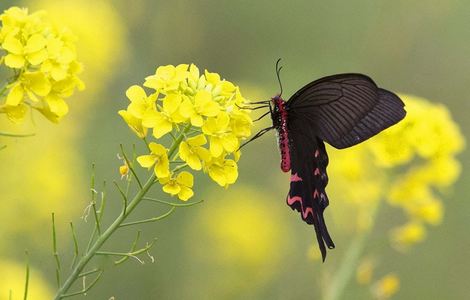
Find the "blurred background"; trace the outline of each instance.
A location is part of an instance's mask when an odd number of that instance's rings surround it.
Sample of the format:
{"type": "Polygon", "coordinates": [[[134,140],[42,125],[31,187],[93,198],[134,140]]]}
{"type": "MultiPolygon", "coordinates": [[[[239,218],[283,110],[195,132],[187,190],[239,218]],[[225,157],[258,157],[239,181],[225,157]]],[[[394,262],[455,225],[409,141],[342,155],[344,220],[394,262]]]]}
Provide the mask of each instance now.
{"type": "MultiPolygon", "coordinates": [[[[14,5],[46,10],[51,17],[70,27],[78,37],[78,54],[85,67],[82,77],[88,89],[78,93],[69,101],[70,112],[58,126],[38,118],[33,138],[8,140],[8,147],[0,152],[2,177],[0,203],[0,267],[13,277],[13,270],[24,267],[24,250],[28,248],[33,274],[44,290],[55,290],[54,264],[51,254],[50,212],[55,212],[61,254],[67,258],[73,247],[69,232],[69,222],[73,220],[83,238],[91,225],[80,219],[90,199],[89,186],[92,162],[96,165],[96,182],[119,180],[119,143],[130,149],[134,142],[142,152],[144,147],[116,112],[127,107],[126,89],[133,84],[140,84],[160,65],[190,63],[217,73],[240,86],[243,96],[254,101],[268,99],[280,91],[273,66],[280,56],[284,67],[281,76],[286,98],[305,84],[317,78],[335,73],[356,72],[368,74],[380,85],[394,91],[420,96],[446,106],[465,137],[470,135],[468,87],[470,64],[470,4],[465,1],[261,1],[152,1],[148,0],[114,1],[81,0],[73,1],[34,0],[28,1],[1,1],[2,10],[14,5]]],[[[177,210],[175,214],[161,222],[142,226],[144,240],[159,238],[152,252],[156,262],[142,265],[132,259],[123,266],[114,267],[111,260],[95,261],[106,266],[103,278],[88,294],[89,299],[209,299],[318,299],[341,262],[351,240],[348,228],[349,207],[340,205],[342,190],[336,190],[333,177],[328,188],[331,204],[325,217],[337,248],[329,253],[325,264],[317,258],[314,231],[284,204],[290,178],[279,170],[279,156],[274,134],[268,134],[245,148],[239,167],[239,181],[225,191],[201,174],[196,178],[195,199],[205,199],[202,204],[177,210]]],[[[341,299],[369,299],[380,296],[371,292],[379,279],[391,272],[401,280],[395,299],[466,299],[470,293],[470,237],[466,229],[470,227],[469,177],[470,155],[465,150],[457,158],[462,164],[460,178],[442,194],[444,217],[438,226],[430,226],[423,241],[404,251],[395,250],[388,241],[389,230],[407,218],[397,208],[384,205],[377,216],[370,243],[366,245],[365,256],[369,250],[374,264],[373,278],[362,285],[353,277],[341,299]]],[[[126,250],[134,238],[135,229],[121,231],[105,248],[126,250]]],[[[120,198],[108,183],[108,210],[104,218],[109,221],[119,212],[120,198]]],[[[145,204],[135,217],[161,214],[166,208],[145,204]]],[[[266,128],[270,120],[265,120],[254,129],[266,128]]],[[[18,275],[18,289],[22,289],[22,276],[18,275]]],[[[156,187],[154,195],[161,195],[156,187]]]]}

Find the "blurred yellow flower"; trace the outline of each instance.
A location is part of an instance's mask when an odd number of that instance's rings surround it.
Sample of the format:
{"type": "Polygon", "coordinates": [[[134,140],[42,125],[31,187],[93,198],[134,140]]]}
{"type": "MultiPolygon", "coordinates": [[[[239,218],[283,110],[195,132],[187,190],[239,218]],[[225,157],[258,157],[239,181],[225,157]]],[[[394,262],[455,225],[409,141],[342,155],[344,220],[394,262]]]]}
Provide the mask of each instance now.
{"type": "Polygon", "coordinates": [[[394,246],[399,250],[405,250],[409,247],[425,239],[426,233],[424,226],[420,223],[415,222],[411,222],[404,225],[394,229],[391,232],[391,238],[394,246]]]}
{"type": "MultiPolygon", "coordinates": [[[[25,265],[2,259],[0,262],[0,274],[3,274],[2,279],[0,282],[0,299],[9,299],[16,300],[23,299],[25,284],[25,265]],[[12,298],[9,298],[11,291],[12,298]]],[[[28,299],[41,300],[48,300],[54,298],[51,289],[48,285],[46,280],[42,277],[38,271],[33,269],[34,270],[30,270],[30,276],[28,292],[28,299]]]]}
{"type": "MultiPolygon", "coordinates": [[[[330,177],[335,188],[331,193],[332,197],[344,202],[337,205],[347,207],[344,212],[349,212],[350,208],[358,210],[354,215],[359,229],[368,229],[373,219],[373,213],[378,201],[385,199],[393,206],[403,209],[409,219],[409,223],[392,231],[391,237],[393,246],[404,250],[415,243],[422,241],[426,235],[426,228],[424,224],[439,225],[443,218],[444,206],[437,191],[454,183],[460,174],[460,164],[455,157],[463,149],[465,141],[457,125],[452,119],[448,110],[442,104],[433,104],[424,99],[406,95],[400,95],[406,104],[407,115],[404,120],[365,142],[350,149],[339,151],[331,150],[330,177]]],[[[336,216],[337,223],[351,223],[351,212],[336,216]]]]}
{"type": "Polygon", "coordinates": [[[356,270],[356,281],[361,285],[365,285],[370,284],[371,281],[373,276],[375,265],[372,259],[364,259],[359,265],[356,270]]]}
{"type": "Polygon", "coordinates": [[[376,299],[388,299],[390,298],[397,293],[400,287],[400,281],[397,275],[396,275],[392,273],[385,276],[376,283],[373,288],[373,293],[376,299]]]}
{"type": "Polygon", "coordinates": [[[75,45],[75,39],[72,33],[66,29],[54,27],[43,12],[28,14],[28,9],[21,9],[17,7],[13,7],[4,11],[0,18],[2,25],[0,32],[0,49],[4,50],[6,54],[2,59],[7,67],[14,69],[13,79],[3,88],[8,94],[4,103],[0,105],[0,113],[6,113],[12,122],[22,122],[27,111],[24,103],[40,112],[48,119],[53,122],[57,122],[68,113],[68,104],[64,101],[74,93],[75,89],[82,90],[85,85],[77,75],[82,71],[81,65],[77,60],[75,45]]]}
{"type": "MultiPolygon", "coordinates": [[[[51,212],[56,212],[58,220],[69,220],[81,212],[88,195],[85,188],[76,188],[89,186],[83,180],[89,177],[83,171],[84,164],[81,160],[81,148],[75,143],[79,126],[66,120],[59,128],[43,119],[37,119],[34,125],[36,129],[51,134],[43,134],[25,139],[11,141],[2,152],[8,158],[0,166],[0,172],[7,175],[0,182],[0,189],[2,193],[0,204],[0,218],[4,226],[0,226],[0,236],[5,239],[16,239],[21,238],[29,243],[36,245],[43,245],[45,239],[49,238],[50,233],[47,229],[38,233],[38,228],[50,228],[51,212]]],[[[0,120],[0,127],[12,131],[19,126],[10,124],[6,120],[0,120]]],[[[59,238],[65,233],[69,234],[68,228],[64,226],[57,229],[57,234],[59,238]]],[[[18,125],[26,132],[30,131],[31,124],[18,125]]],[[[10,243],[0,243],[0,251],[5,248],[14,246],[10,243]]],[[[42,247],[36,247],[38,251],[43,250],[49,254],[49,249],[42,247]]]]}
{"type": "MultiPolygon", "coordinates": [[[[77,38],[76,48],[81,60],[86,67],[80,76],[86,82],[87,88],[86,92],[81,94],[81,101],[74,102],[74,110],[80,110],[91,107],[106,97],[93,97],[114,77],[110,75],[119,71],[125,61],[124,57],[127,53],[125,21],[124,23],[113,1],[106,0],[99,1],[91,0],[70,1],[54,0],[27,0],[26,2],[31,8],[46,10],[49,18],[56,24],[63,24],[73,32],[77,38]]],[[[46,60],[42,67],[51,69],[51,73],[60,78],[63,74],[63,63],[72,57],[71,52],[64,48],[65,52],[59,50],[59,43],[48,41],[49,56],[61,55],[65,60],[54,61],[46,60]]],[[[63,35],[64,39],[68,39],[68,35],[63,35]]]]}
{"type": "Polygon", "coordinates": [[[147,155],[144,155],[137,157],[137,160],[140,165],[145,168],[150,168],[154,165],[154,172],[157,178],[164,178],[170,176],[169,166],[169,162],[167,154],[167,149],[163,145],[151,142],[149,146],[151,154],[147,155]]]}
{"type": "Polygon", "coordinates": [[[186,171],[180,173],[175,177],[170,177],[160,178],[159,180],[163,187],[163,191],[167,193],[173,195],[171,196],[177,195],[180,200],[186,201],[191,198],[194,194],[192,190],[194,183],[193,175],[186,171]]]}

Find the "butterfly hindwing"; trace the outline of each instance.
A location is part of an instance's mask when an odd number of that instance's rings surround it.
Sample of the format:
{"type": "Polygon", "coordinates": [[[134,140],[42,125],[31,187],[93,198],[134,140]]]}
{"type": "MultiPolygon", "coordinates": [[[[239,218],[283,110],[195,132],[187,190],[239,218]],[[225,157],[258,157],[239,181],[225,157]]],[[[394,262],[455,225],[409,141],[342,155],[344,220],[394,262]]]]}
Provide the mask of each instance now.
{"type": "Polygon", "coordinates": [[[391,92],[380,88],[367,76],[360,74],[338,74],[320,79],[308,84],[292,96],[287,103],[290,114],[292,118],[300,119],[314,130],[320,138],[337,148],[345,148],[360,143],[401,120],[405,115],[404,105],[400,98],[391,92]]]}
{"type": "Polygon", "coordinates": [[[291,130],[291,152],[292,164],[290,190],[287,199],[287,203],[292,209],[296,210],[300,213],[302,220],[309,224],[313,224],[315,229],[316,234],[323,260],[326,258],[326,251],[325,242],[329,249],[334,248],[334,244],[328,232],[323,216],[323,212],[329,203],[325,190],[328,180],[326,169],[328,162],[328,158],[323,141],[315,137],[306,139],[305,136],[308,132],[299,129],[295,130],[291,130]]]}

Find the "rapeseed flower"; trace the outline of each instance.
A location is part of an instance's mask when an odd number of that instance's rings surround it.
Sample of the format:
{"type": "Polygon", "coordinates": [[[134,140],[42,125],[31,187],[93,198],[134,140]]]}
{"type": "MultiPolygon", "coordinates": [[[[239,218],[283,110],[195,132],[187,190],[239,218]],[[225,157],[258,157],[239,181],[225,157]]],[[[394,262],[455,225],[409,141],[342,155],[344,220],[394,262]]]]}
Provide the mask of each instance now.
{"type": "Polygon", "coordinates": [[[136,85],[129,88],[126,94],[131,102],[125,110],[118,111],[130,128],[142,139],[147,139],[148,130],[152,130],[154,139],[159,143],[152,142],[149,144],[151,153],[137,158],[141,166],[148,168],[155,166],[154,172],[165,192],[177,196],[182,200],[188,200],[192,195],[193,178],[188,171],[177,173],[180,168],[188,167],[196,171],[201,170],[220,186],[227,187],[235,182],[238,176],[237,162],[241,155],[239,149],[240,141],[250,136],[253,122],[247,110],[240,109],[246,104],[246,99],[242,96],[238,87],[232,83],[221,78],[219,74],[205,70],[202,75],[198,67],[192,64],[181,64],[176,66],[170,65],[158,67],[154,75],[146,77],[143,87],[136,85]],[[171,137],[173,144],[165,149],[159,140],[171,137]],[[142,87],[151,89],[150,96],[142,87]],[[175,160],[179,157],[180,161],[175,160]]]}
{"type": "Polygon", "coordinates": [[[169,162],[167,154],[167,149],[163,145],[151,142],[149,145],[149,148],[151,152],[149,155],[144,155],[137,157],[137,161],[142,167],[149,168],[154,167],[154,172],[157,178],[164,178],[170,176],[169,166],[169,162]]]}
{"type": "Polygon", "coordinates": [[[192,190],[194,183],[194,179],[192,174],[186,171],[184,171],[175,176],[162,178],[159,180],[163,187],[163,191],[173,196],[178,194],[178,198],[183,201],[186,201],[191,198],[194,194],[192,190]]]}
{"type": "Polygon", "coordinates": [[[46,17],[45,11],[29,14],[27,8],[11,7],[0,16],[1,25],[0,34],[0,48],[5,53],[0,59],[6,68],[12,69],[13,75],[3,89],[6,96],[0,104],[0,113],[5,113],[12,122],[21,123],[30,107],[40,112],[48,119],[53,122],[57,122],[68,113],[68,106],[65,99],[71,96],[76,89],[80,90],[84,89],[84,84],[78,76],[82,70],[82,64],[78,62],[75,47],[75,36],[65,28],[55,27],[46,17]]]}

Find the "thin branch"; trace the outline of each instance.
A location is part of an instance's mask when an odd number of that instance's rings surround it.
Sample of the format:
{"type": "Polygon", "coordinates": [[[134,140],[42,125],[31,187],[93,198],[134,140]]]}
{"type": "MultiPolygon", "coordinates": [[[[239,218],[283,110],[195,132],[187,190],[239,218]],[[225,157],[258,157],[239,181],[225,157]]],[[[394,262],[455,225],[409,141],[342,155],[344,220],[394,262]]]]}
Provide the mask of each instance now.
{"type": "Polygon", "coordinates": [[[143,186],[134,169],[131,164],[131,163],[128,159],[126,155],[122,144],[120,144],[121,152],[124,158],[127,165],[137,182],[140,188],[141,190],[143,186]]]}
{"type": "Polygon", "coordinates": [[[144,196],[143,200],[160,203],[176,207],[189,207],[203,202],[205,200],[200,200],[196,202],[186,203],[174,203],[158,199],[155,198],[145,197],[144,196]]]}
{"type": "Polygon", "coordinates": [[[101,202],[100,207],[98,212],[99,214],[99,221],[101,221],[103,216],[106,203],[106,181],[103,181],[103,189],[101,195],[101,202]]]}
{"type": "MultiPolygon", "coordinates": [[[[63,294],[61,297],[61,298],[65,298],[74,296],[78,295],[85,294],[96,284],[102,275],[103,273],[102,269],[100,272],[94,280],[88,287],[84,287],[81,291],[79,291],[67,294],[63,294]]],[[[83,278],[85,278],[84,276],[83,278]]]]}
{"type": "MultiPolygon", "coordinates": [[[[27,260],[26,267],[26,276],[25,281],[24,298],[22,299],[27,300],[28,295],[29,283],[30,272],[29,261],[29,256],[27,250],[26,253],[27,260]]],[[[10,298],[11,296],[11,290],[10,292],[10,298]]]]}
{"type": "Polygon", "coordinates": [[[163,219],[167,217],[172,214],[176,207],[174,205],[168,212],[164,214],[157,217],[141,220],[130,222],[120,224],[119,227],[123,227],[128,226],[139,224],[155,222],[163,219]]]}
{"type": "Polygon", "coordinates": [[[123,201],[123,206],[122,215],[125,216],[126,214],[128,200],[126,195],[125,194],[119,186],[117,182],[115,181],[113,181],[114,184],[120,193],[122,197],[123,201]]]}
{"type": "Polygon", "coordinates": [[[98,236],[102,235],[101,234],[101,227],[99,218],[98,213],[96,209],[96,202],[92,203],[93,212],[95,221],[96,229],[98,233],[98,236]]]}
{"type": "Polygon", "coordinates": [[[82,277],[96,273],[102,271],[102,270],[98,268],[94,268],[96,269],[93,269],[89,271],[84,272],[78,275],[78,277],[82,277]]]}
{"type": "Polygon", "coordinates": [[[11,137],[29,137],[34,136],[37,134],[35,133],[20,134],[5,132],[0,132],[0,136],[11,137]]]}
{"type": "MultiPolygon", "coordinates": [[[[141,231],[139,231],[141,230],[137,231],[137,234],[135,239],[134,240],[133,244],[131,246],[130,252],[136,251],[135,250],[137,246],[138,241],[140,237],[141,231]]],[[[116,265],[121,263],[125,261],[126,259],[127,261],[127,257],[125,257],[120,260],[115,262],[116,265]]]]}
{"type": "Polygon", "coordinates": [[[59,255],[57,249],[56,229],[55,228],[55,215],[56,214],[52,213],[52,230],[53,250],[53,255],[55,259],[56,265],[56,278],[58,287],[60,287],[60,273],[61,267],[59,255]]]}
{"type": "Polygon", "coordinates": [[[78,240],[76,236],[75,230],[72,222],[70,222],[70,226],[71,228],[74,245],[74,256],[72,261],[71,268],[74,266],[79,254],[79,247],[78,240]]]}
{"type": "Polygon", "coordinates": [[[151,249],[154,244],[156,240],[155,238],[151,243],[147,243],[146,246],[140,249],[129,252],[123,252],[103,251],[98,251],[97,250],[96,255],[110,256],[119,256],[124,257],[114,263],[117,265],[123,262],[129,258],[133,258],[137,260],[141,263],[143,264],[144,262],[136,256],[138,255],[148,251],[150,249],[151,249]]]}

